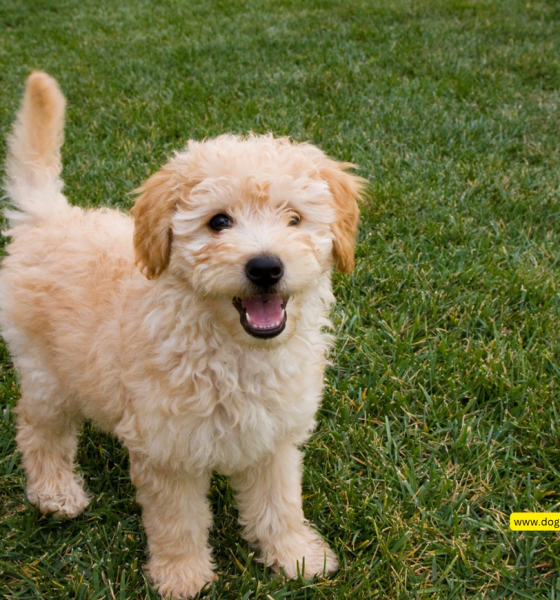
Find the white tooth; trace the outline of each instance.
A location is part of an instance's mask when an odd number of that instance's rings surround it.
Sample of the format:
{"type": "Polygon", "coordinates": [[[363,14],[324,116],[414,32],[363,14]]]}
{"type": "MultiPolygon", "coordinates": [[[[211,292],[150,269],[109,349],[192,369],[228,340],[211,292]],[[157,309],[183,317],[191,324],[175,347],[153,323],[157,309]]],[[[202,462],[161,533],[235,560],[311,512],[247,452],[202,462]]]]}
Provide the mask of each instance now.
{"type": "Polygon", "coordinates": [[[248,323],[250,324],[252,323],[249,313],[246,313],[246,318],[248,323]]]}
{"type": "Polygon", "coordinates": [[[282,321],[285,318],[286,314],[285,309],[282,309],[282,321]]]}

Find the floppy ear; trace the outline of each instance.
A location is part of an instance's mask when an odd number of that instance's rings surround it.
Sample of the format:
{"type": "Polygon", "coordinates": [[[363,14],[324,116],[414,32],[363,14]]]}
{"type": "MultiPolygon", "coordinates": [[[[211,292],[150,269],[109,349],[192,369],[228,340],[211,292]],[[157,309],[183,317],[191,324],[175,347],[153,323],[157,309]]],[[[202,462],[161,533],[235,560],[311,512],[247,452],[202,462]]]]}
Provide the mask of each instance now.
{"type": "Polygon", "coordinates": [[[355,175],[346,172],[347,168],[355,167],[350,163],[337,163],[333,161],[329,161],[328,165],[321,169],[321,176],[328,184],[332,195],[335,218],[332,227],[334,235],[333,246],[333,253],[335,264],[338,270],[344,273],[352,273],[354,266],[354,250],[359,214],[358,199],[361,199],[365,180],[355,175]]]}
{"type": "Polygon", "coordinates": [[[171,220],[177,206],[178,198],[172,171],[169,167],[165,167],[153,175],[136,191],[141,193],[131,211],[135,221],[134,238],[133,238],[136,256],[136,262],[149,279],[157,278],[167,267],[170,261],[172,237],[171,220]]]}

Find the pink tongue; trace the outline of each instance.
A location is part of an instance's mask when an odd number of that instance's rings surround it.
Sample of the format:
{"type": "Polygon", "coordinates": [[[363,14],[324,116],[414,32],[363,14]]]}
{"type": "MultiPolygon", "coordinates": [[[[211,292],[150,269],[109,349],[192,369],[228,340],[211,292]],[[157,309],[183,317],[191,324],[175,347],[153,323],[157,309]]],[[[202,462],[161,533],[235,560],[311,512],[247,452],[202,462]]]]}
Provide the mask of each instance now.
{"type": "Polygon", "coordinates": [[[242,307],[245,309],[251,324],[261,327],[271,327],[282,321],[282,305],[283,301],[281,297],[273,295],[264,294],[258,297],[243,299],[241,301],[242,307]]]}

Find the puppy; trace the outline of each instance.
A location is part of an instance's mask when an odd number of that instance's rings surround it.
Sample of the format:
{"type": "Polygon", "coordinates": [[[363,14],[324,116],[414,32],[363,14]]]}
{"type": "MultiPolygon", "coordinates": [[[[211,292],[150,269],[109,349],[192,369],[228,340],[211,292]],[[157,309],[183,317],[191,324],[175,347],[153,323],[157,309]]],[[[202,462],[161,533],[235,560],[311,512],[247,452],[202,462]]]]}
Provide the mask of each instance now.
{"type": "Polygon", "coordinates": [[[43,511],[75,518],[90,501],[75,470],[76,437],[84,418],[117,435],[129,451],[131,476],[142,508],[150,555],[147,572],[161,595],[190,599],[215,577],[207,535],[212,521],[207,495],[212,470],[228,475],[236,492],[244,537],[261,552],[262,561],[292,577],[336,572],[336,555],[304,519],[301,496],[302,444],[312,432],[321,396],[329,337],[325,334],[332,297],[330,275],[333,266],[346,273],[352,271],[362,180],[346,171],[351,165],[333,161],[313,145],[265,136],[223,136],[203,142],[192,142],[141,186],[131,216],[110,209],[85,210],[69,205],[62,193],[60,150],[62,142],[65,101],[54,79],[38,71],[29,76],[22,106],[9,141],[7,189],[12,205],[6,212],[11,239],[0,277],[0,324],[19,373],[22,393],[17,409],[17,444],[27,476],[27,497],[43,511]]]}

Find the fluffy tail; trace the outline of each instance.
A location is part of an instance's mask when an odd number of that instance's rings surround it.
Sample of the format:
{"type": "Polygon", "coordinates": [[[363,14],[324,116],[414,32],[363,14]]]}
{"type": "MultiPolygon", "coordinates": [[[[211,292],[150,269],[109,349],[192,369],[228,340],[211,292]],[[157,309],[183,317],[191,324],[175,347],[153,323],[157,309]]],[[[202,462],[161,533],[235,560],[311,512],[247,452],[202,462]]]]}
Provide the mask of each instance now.
{"type": "Polygon", "coordinates": [[[63,184],[60,178],[61,166],[60,149],[63,142],[65,99],[54,79],[42,72],[32,72],[27,81],[22,106],[15,121],[12,133],[8,138],[7,177],[5,185],[11,205],[4,212],[11,226],[38,224],[68,208],[67,202],[61,192],[63,184]]]}

